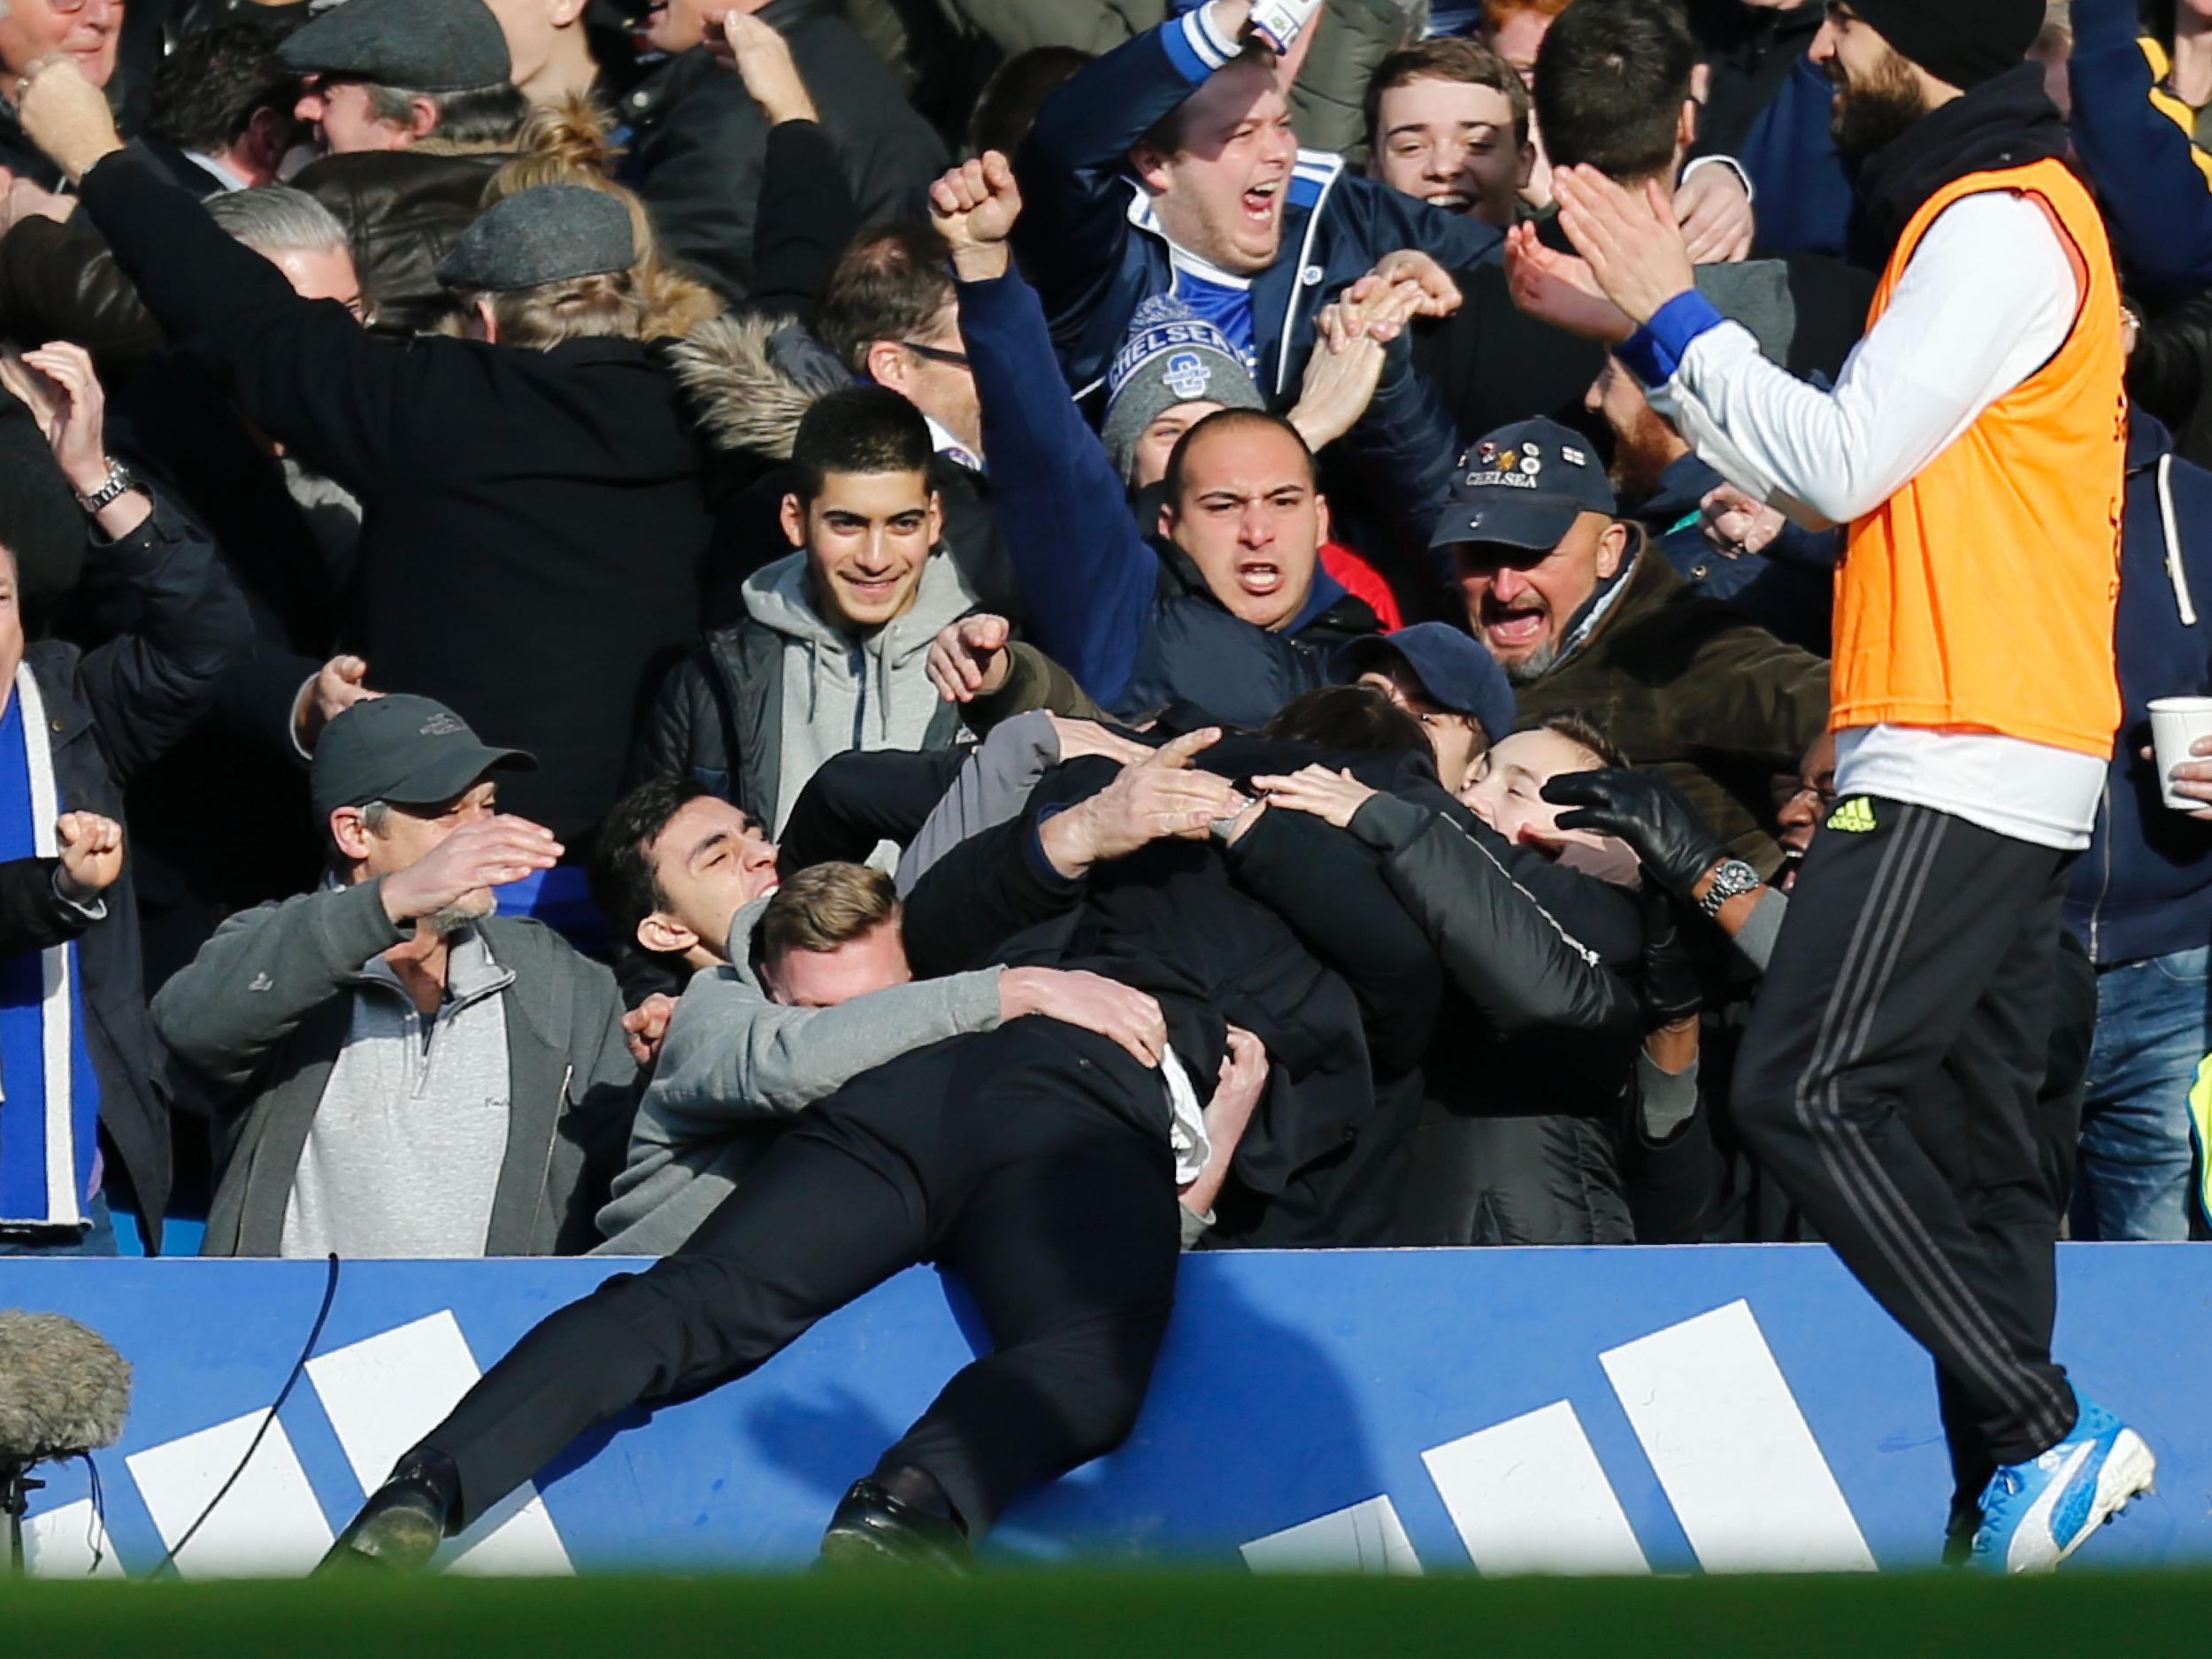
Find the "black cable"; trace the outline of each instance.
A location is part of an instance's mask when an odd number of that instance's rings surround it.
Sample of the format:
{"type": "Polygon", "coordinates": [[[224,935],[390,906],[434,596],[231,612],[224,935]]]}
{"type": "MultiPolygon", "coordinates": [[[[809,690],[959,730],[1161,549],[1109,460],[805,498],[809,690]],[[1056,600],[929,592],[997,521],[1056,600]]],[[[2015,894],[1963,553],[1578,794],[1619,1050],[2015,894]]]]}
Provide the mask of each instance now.
{"type": "Polygon", "coordinates": [[[321,1304],[302,1350],[293,1368],[239,1463],[192,1524],[149,1576],[154,1579],[173,1568],[177,1556],[214,1512],[243,1474],[301,1377],[321,1334],[334,1300],[340,1272],[340,1260],[334,1253],[327,1256],[328,1273],[321,1304]]]}
{"type": "Polygon", "coordinates": [[[81,1454],[87,1466],[88,1487],[92,1513],[88,1540],[92,1557],[85,1576],[94,1576],[105,1558],[107,1540],[106,1511],[103,1479],[91,1451],[81,1454]]]}

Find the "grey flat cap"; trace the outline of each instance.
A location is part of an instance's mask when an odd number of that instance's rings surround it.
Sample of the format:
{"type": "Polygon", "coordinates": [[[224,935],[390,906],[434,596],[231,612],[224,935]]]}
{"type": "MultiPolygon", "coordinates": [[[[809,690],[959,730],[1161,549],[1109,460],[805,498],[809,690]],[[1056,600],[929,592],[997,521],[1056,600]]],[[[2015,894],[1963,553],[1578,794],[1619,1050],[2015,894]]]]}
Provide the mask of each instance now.
{"type": "Polygon", "coordinates": [[[480,0],[349,0],[293,32],[279,47],[280,62],[294,73],[352,76],[392,88],[430,93],[449,93],[495,85],[511,79],[511,60],[503,34],[494,13],[480,0]]]}
{"type": "Polygon", "coordinates": [[[575,185],[549,185],[526,189],[497,203],[473,220],[436,269],[438,280],[449,288],[470,291],[506,291],[534,288],[583,276],[628,270],[636,259],[631,217],[623,203],[598,190],[575,185]]]}

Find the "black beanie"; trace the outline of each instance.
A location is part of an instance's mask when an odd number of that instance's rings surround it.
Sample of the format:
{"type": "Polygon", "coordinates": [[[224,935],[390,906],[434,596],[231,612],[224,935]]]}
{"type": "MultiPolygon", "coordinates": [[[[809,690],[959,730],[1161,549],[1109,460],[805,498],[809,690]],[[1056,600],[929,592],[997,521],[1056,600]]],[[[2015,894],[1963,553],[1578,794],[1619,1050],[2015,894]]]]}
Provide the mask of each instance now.
{"type": "Polygon", "coordinates": [[[2041,31],[2047,11],[2046,0],[1852,0],[1852,10],[1886,39],[1897,52],[1939,79],[1969,91],[2021,65],[2041,31]]]}

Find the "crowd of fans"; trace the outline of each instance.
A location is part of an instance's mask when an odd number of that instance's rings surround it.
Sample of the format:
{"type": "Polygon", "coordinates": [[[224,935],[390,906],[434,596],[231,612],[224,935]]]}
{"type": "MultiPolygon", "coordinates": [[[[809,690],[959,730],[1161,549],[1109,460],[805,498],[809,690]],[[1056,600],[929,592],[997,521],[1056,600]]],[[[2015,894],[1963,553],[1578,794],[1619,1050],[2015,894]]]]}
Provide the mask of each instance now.
{"type": "MultiPolygon", "coordinates": [[[[918,10],[873,0],[5,0],[0,12],[0,1252],[113,1253],[119,1216],[154,1249],[166,1214],[204,1219],[207,1254],[374,1256],[672,1252],[818,1104],[891,1063],[1034,1016],[1080,1029],[1067,1087],[1114,1071],[1094,1039],[1164,1081],[1141,1110],[1173,1160],[1184,1247],[1699,1242],[1816,1238],[1732,1115],[1731,1067],[1803,856],[1837,821],[1829,657],[1844,513],[1739,489],[1650,380],[1527,292],[1593,171],[1679,223],[1703,300],[1816,386],[1844,374],[1899,232],[1834,93],[1822,0],[1333,0],[1281,56],[1247,41],[1248,1],[953,0],[918,10]]],[[[2212,687],[2212,0],[2076,0],[1987,79],[2007,98],[2056,101],[2118,252],[2130,399],[2116,645],[2123,715],[2090,844],[2073,865],[2048,1027],[2018,1033],[2042,1079],[2042,1147],[2075,1238],[2180,1239],[2205,1231],[2212,1025],[2212,757],[2161,771],[2147,705],[2212,687]]],[[[1103,1202],[1048,1164],[1029,1203],[1103,1202]]],[[[898,1248],[974,1260],[979,1240],[905,1237],[898,1248]]],[[[2044,581],[1994,549],[1990,580],[2044,581]]]]}

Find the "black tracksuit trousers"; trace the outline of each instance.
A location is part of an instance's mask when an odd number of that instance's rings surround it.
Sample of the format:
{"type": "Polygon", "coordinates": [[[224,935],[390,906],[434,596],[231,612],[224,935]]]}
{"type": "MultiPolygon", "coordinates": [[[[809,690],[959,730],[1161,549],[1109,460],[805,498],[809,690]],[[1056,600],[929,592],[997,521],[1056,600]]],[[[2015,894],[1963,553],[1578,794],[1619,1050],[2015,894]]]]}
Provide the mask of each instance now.
{"type": "Polygon", "coordinates": [[[1742,1139],[1868,1291],[1934,1356],[1955,1466],[2025,1461],[2064,1438],[2077,1417],[2076,1397],[2049,1349],[2055,1308],[2055,1244],[2062,1202],[2039,1119],[2062,897],[2071,856],[1999,834],[1928,807],[1848,796],[1814,841],[1796,887],[1738,1060],[1732,1102],[1742,1139]]]}
{"type": "Polygon", "coordinates": [[[753,1371],[824,1317],[917,1261],[933,1260],[957,1272],[975,1300],[995,1349],[961,1370],[877,1469],[922,1469],[941,1485],[972,1537],[982,1534],[1021,1489],[1113,1448],[1127,1433],[1141,1406],[1171,1306],[1180,1236],[1163,1082],[1112,1042],[1068,1025],[1030,1018],[986,1034],[940,1043],[868,1073],[807,1111],[680,1250],[641,1274],[618,1276],[535,1327],[479,1382],[419,1448],[449,1457],[459,1479],[458,1525],[470,1524],[593,1426],[632,1408],[693,1396],[753,1371]]]}

